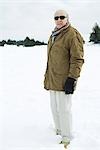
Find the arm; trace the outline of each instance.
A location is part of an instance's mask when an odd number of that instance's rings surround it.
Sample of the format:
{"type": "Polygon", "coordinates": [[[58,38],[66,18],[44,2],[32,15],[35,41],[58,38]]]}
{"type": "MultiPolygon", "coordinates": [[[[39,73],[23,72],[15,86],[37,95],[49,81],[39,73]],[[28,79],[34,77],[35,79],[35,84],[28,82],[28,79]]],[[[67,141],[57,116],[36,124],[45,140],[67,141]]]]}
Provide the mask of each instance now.
{"type": "Polygon", "coordinates": [[[70,54],[69,53],[70,57],[70,61],[69,59],[70,63],[70,65],[68,77],[74,78],[77,79],[80,75],[81,69],[84,62],[83,55],[84,57],[83,43],[83,39],[81,38],[77,38],[77,36],[74,36],[71,41],[71,44],[69,52],[70,54]]]}
{"type": "Polygon", "coordinates": [[[84,57],[83,42],[84,42],[82,38],[80,38],[82,37],[78,38],[75,36],[71,41],[71,45],[69,51],[69,60],[70,64],[68,77],[65,83],[64,90],[65,90],[65,94],[73,94],[74,92],[77,80],[77,79],[80,75],[81,69],[84,62],[83,55],[84,57]]]}

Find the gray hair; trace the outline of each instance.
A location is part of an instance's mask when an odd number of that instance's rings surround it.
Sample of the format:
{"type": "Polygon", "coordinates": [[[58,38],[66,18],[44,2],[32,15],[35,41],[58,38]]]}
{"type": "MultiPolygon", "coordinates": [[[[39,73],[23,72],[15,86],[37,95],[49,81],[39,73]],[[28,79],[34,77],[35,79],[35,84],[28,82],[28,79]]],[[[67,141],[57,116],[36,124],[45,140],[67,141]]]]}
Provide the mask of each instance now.
{"type": "Polygon", "coordinates": [[[57,10],[54,14],[54,16],[56,16],[60,14],[63,15],[65,15],[68,20],[69,20],[69,16],[68,13],[64,10],[57,10]]]}

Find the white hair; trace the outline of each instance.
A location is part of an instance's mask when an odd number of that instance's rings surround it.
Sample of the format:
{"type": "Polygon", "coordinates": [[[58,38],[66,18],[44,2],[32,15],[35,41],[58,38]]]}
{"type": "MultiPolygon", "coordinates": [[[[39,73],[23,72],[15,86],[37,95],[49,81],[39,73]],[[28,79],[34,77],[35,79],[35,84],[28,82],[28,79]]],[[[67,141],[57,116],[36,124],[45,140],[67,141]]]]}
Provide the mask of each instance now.
{"type": "Polygon", "coordinates": [[[61,15],[59,14],[64,15],[65,15],[69,21],[69,16],[67,12],[64,10],[58,9],[60,10],[57,10],[54,14],[54,16],[61,15]]]}

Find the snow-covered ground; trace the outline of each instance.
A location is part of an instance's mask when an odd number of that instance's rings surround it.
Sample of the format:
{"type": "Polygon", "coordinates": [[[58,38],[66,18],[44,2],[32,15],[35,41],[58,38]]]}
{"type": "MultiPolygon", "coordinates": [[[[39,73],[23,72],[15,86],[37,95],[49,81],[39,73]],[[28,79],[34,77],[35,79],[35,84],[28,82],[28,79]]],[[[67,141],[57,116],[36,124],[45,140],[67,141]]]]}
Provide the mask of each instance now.
{"type": "MultiPolygon", "coordinates": [[[[49,101],[49,92],[43,89],[43,85],[44,75],[46,64],[46,46],[39,46],[27,48],[23,47],[9,46],[0,47],[0,150],[53,150],[64,150],[63,146],[58,144],[60,140],[60,136],[56,136],[54,131],[54,127],[51,113],[49,101]]],[[[77,89],[73,96],[73,104],[72,108],[73,118],[73,130],[74,138],[71,143],[68,149],[71,150],[100,150],[100,46],[96,45],[85,44],[85,63],[82,69],[81,76],[78,83],[77,89]]]]}

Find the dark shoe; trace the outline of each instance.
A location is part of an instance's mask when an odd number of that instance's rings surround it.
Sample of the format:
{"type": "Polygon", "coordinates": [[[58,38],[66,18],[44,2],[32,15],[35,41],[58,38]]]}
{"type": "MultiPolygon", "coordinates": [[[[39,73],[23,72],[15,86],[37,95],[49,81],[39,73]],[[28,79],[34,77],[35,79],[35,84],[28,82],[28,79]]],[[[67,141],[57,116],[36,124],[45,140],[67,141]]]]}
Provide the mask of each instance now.
{"type": "Polygon", "coordinates": [[[58,144],[64,144],[64,148],[67,149],[67,147],[70,143],[70,141],[65,141],[67,142],[64,141],[62,141],[58,144]]]}

